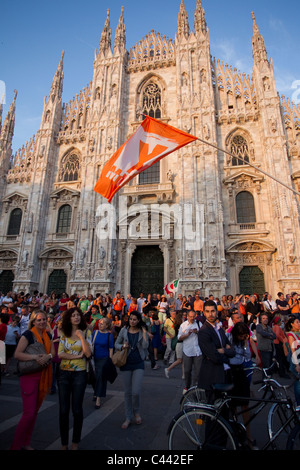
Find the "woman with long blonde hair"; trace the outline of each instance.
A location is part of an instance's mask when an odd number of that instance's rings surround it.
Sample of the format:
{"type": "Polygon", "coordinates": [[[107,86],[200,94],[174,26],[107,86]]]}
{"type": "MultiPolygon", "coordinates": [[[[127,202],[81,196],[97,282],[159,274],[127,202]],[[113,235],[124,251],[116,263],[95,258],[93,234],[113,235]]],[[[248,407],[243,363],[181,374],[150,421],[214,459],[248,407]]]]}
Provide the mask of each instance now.
{"type": "Polygon", "coordinates": [[[20,385],[23,403],[23,414],[17,427],[12,445],[10,450],[18,450],[23,449],[28,450],[32,450],[30,443],[38,412],[46,396],[50,392],[52,381],[52,369],[51,360],[55,353],[53,342],[51,336],[46,330],[47,324],[47,315],[45,311],[41,310],[34,310],[31,315],[27,330],[22,335],[18,343],[15,353],[15,359],[26,362],[34,360],[44,368],[40,371],[27,374],[20,377],[20,385]],[[44,345],[45,353],[33,355],[26,352],[27,347],[37,341],[44,345]]]}

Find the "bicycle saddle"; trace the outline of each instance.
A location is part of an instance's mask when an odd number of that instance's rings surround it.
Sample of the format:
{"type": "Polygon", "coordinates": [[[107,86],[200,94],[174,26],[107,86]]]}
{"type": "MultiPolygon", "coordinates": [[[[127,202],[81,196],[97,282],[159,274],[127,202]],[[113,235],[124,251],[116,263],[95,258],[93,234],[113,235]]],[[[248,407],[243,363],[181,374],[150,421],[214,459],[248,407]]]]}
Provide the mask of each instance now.
{"type": "Polygon", "coordinates": [[[212,387],[214,391],[223,392],[227,392],[231,391],[234,387],[234,385],[232,384],[228,384],[224,383],[226,384],[214,384],[212,387]]]}

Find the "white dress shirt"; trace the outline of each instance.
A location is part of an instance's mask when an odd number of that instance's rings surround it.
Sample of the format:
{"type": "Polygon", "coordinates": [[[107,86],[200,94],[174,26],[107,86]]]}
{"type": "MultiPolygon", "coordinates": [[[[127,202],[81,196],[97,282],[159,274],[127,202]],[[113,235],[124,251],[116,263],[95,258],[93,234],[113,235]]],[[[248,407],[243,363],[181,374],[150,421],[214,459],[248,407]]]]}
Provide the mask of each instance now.
{"type": "MultiPolygon", "coordinates": [[[[199,346],[198,338],[198,334],[196,333],[191,333],[187,338],[183,340],[183,352],[185,355],[190,357],[195,356],[199,356],[202,354],[201,350],[199,346]]],[[[179,341],[181,337],[186,335],[189,330],[197,329],[199,332],[199,328],[203,325],[200,322],[198,327],[198,322],[190,323],[187,319],[186,321],[182,323],[179,329],[178,336],[179,341]]]]}

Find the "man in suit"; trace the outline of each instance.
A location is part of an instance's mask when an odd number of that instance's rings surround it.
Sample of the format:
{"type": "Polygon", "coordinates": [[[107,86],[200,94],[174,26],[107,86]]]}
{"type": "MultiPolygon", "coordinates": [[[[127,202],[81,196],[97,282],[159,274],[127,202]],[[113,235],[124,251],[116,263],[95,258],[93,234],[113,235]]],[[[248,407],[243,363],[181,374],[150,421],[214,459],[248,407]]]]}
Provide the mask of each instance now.
{"type": "MultiPolygon", "coordinates": [[[[213,391],[212,385],[226,383],[230,380],[226,373],[230,371],[228,363],[230,357],[234,357],[235,352],[226,335],[223,328],[218,328],[216,322],[218,315],[216,302],[209,300],[204,303],[204,315],[206,320],[198,333],[198,339],[203,358],[200,370],[198,386],[203,389],[205,389],[208,403],[213,404],[219,395],[213,391]]],[[[210,445],[222,448],[226,448],[227,437],[222,428],[213,422],[208,422],[206,426],[206,445],[210,445]]],[[[225,419],[228,418],[226,408],[222,413],[225,419]]]]}
{"type": "Polygon", "coordinates": [[[216,326],[216,321],[218,317],[217,307],[214,301],[209,300],[204,303],[204,315],[206,320],[202,327],[198,333],[198,338],[199,344],[203,357],[200,370],[198,386],[206,390],[210,402],[213,400],[212,385],[225,383],[228,381],[227,376],[227,370],[230,370],[229,364],[229,358],[234,357],[235,352],[226,335],[223,329],[216,326]]]}

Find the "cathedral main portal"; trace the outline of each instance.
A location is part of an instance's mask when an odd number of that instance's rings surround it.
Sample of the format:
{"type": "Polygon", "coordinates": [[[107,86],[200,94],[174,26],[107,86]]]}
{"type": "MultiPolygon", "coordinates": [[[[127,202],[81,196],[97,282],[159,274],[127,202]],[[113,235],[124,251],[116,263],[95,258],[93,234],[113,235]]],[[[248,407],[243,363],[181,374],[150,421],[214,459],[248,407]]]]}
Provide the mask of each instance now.
{"type": "Polygon", "coordinates": [[[155,246],[138,246],[135,251],[132,257],[131,270],[131,283],[130,292],[133,297],[139,297],[140,293],[143,293],[145,298],[150,293],[157,293],[162,294],[164,286],[164,258],[159,246],[153,245],[155,246]]]}
{"type": "Polygon", "coordinates": [[[253,293],[257,293],[262,297],[265,292],[265,287],[264,274],[258,266],[245,266],[241,271],[239,275],[240,289],[240,293],[243,294],[249,295],[253,293]]]}
{"type": "Polygon", "coordinates": [[[67,276],[63,269],[56,269],[58,270],[53,270],[49,277],[48,284],[47,294],[49,295],[53,292],[54,292],[59,295],[60,295],[65,292],[66,292],[67,276]]]}

